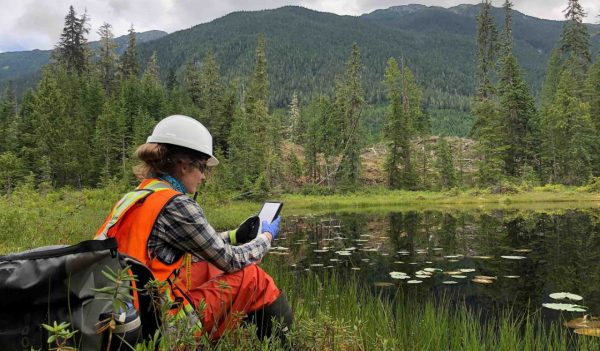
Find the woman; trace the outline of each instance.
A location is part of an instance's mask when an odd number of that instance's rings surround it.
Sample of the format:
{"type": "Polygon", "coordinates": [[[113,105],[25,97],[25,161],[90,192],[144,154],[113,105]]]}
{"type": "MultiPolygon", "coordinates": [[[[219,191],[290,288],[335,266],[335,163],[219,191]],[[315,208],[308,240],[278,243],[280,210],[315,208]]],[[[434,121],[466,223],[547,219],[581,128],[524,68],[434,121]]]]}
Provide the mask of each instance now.
{"type": "Polygon", "coordinates": [[[136,190],[127,194],[117,203],[95,236],[100,239],[115,236],[120,251],[139,260],[148,266],[157,280],[168,282],[174,301],[181,301],[175,315],[197,320],[197,327],[214,339],[239,324],[240,316],[257,323],[257,332],[260,337],[270,336],[272,330],[271,321],[273,317],[283,321],[283,331],[293,322],[292,314],[284,294],[277,288],[271,277],[255,264],[264,257],[278,233],[279,217],[271,223],[262,222],[263,233],[256,235],[258,224],[248,221],[236,231],[217,234],[211,227],[198,203],[185,194],[193,194],[206,177],[207,167],[216,166],[219,162],[213,155],[211,134],[200,122],[187,116],[175,115],[164,119],[157,124],[147,141],[137,149],[136,155],[142,162],[133,171],[142,182],[136,190]],[[232,241],[236,241],[242,245],[234,246],[232,241]],[[194,309],[200,310],[200,314],[194,313],[194,309]]]}

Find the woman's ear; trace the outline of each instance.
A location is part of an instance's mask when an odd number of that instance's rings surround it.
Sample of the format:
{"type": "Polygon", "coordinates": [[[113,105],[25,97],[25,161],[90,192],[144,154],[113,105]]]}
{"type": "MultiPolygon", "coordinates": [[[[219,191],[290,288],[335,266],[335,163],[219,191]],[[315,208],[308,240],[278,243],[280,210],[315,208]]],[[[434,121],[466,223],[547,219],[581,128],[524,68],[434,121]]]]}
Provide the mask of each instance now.
{"type": "Polygon", "coordinates": [[[186,162],[179,161],[177,165],[175,170],[176,176],[182,176],[186,175],[189,171],[189,164],[186,162]]]}

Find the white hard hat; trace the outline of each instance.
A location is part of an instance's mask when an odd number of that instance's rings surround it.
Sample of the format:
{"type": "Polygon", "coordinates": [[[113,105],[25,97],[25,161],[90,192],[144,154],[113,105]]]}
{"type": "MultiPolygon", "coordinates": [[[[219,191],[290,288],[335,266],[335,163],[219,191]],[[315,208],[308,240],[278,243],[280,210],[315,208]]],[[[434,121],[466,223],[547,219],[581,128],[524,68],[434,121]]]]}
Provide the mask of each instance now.
{"type": "Polygon", "coordinates": [[[155,127],[152,133],[147,139],[147,143],[162,143],[175,145],[191,149],[205,154],[210,157],[207,162],[207,166],[216,166],[220,162],[213,156],[212,149],[212,137],[207,128],[203,126],[200,122],[190,117],[182,115],[172,115],[161,120],[155,127]]]}

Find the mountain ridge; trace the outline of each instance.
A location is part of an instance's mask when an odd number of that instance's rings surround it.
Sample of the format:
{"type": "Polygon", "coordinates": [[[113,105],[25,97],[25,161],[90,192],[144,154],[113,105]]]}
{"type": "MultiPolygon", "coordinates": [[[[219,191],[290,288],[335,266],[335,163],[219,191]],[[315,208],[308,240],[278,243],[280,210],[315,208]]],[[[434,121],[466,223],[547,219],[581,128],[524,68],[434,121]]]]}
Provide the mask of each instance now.
{"type": "MultiPolygon", "coordinates": [[[[15,83],[15,87],[18,91],[22,91],[24,87],[31,86],[39,77],[39,73],[42,67],[50,61],[52,50],[45,50],[36,49],[25,51],[19,51],[0,53],[0,87],[12,79],[15,83]]],[[[136,33],[136,42],[142,43],[157,39],[168,34],[167,32],[156,30],[136,33]]],[[[116,50],[118,54],[122,53],[127,45],[128,39],[128,35],[123,35],[115,38],[116,50]]],[[[99,41],[89,42],[91,50],[96,50],[99,46],[99,41]]]]}
{"type": "MultiPolygon", "coordinates": [[[[423,87],[426,105],[467,111],[474,88],[476,14],[480,5],[460,5],[448,8],[412,4],[381,9],[359,16],[342,16],[295,6],[287,6],[276,9],[256,11],[237,11],[218,18],[212,21],[174,32],[151,41],[138,44],[142,66],[156,50],[163,78],[170,69],[180,73],[187,62],[192,61],[200,64],[207,52],[214,52],[225,79],[247,79],[254,65],[254,52],[257,36],[264,33],[267,43],[267,55],[272,105],[282,107],[287,106],[294,91],[305,101],[315,94],[332,92],[336,77],[342,74],[353,42],[357,42],[361,50],[364,68],[365,91],[370,102],[381,102],[386,92],[381,82],[387,58],[394,57],[403,60],[411,69],[423,87]]],[[[513,11],[515,53],[535,94],[539,93],[549,53],[556,44],[562,29],[562,21],[543,20],[513,11]]],[[[501,31],[503,10],[495,7],[492,12],[501,31]]],[[[600,37],[594,37],[593,49],[596,53],[600,47],[600,37]]],[[[587,25],[591,32],[599,30],[599,25],[587,25]]],[[[2,66],[2,54],[0,54],[0,69],[2,66]]]]}

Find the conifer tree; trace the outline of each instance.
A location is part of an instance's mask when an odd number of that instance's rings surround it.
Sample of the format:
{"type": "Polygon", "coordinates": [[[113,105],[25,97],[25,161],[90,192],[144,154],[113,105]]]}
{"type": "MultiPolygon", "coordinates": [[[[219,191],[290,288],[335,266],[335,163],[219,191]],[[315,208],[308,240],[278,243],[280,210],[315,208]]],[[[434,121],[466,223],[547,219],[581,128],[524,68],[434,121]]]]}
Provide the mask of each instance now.
{"type": "Polygon", "coordinates": [[[296,92],[294,92],[289,107],[289,114],[290,128],[289,126],[290,139],[296,143],[302,144],[303,140],[303,132],[305,127],[302,112],[301,114],[299,103],[298,96],[296,92]]]}
{"type": "Polygon", "coordinates": [[[535,123],[535,103],[527,85],[521,74],[521,70],[512,52],[512,25],[511,21],[512,3],[507,0],[504,5],[505,13],[505,25],[502,46],[504,55],[501,60],[497,92],[499,99],[499,117],[502,128],[497,131],[497,138],[503,142],[507,147],[504,157],[505,174],[515,177],[520,176],[522,169],[532,166],[534,154],[537,148],[534,143],[535,123]]]}
{"type": "MultiPolygon", "coordinates": [[[[578,81],[582,82],[591,62],[591,56],[589,44],[589,34],[587,28],[583,22],[585,13],[578,0],[569,0],[567,8],[564,11],[566,20],[564,23],[559,44],[553,51],[550,57],[541,95],[541,114],[545,115],[548,109],[553,102],[562,72],[567,69],[578,81]]],[[[583,88],[577,87],[577,93],[580,97],[583,96],[583,88]]]]}
{"type": "Polygon", "coordinates": [[[17,100],[16,93],[14,89],[12,81],[10,81],[4,91],[0,96],[0,152],[7,151],[15,151],[16,145],[9,145],[9,140],[14,132],[12,129],[13,128],[17,118],[17,100]]]}
{"type": "Polygon", "coordinates": [[[220,69],[213,53],[209,51],[205,56],[199,74],[200,101],[199,106],[201,109],[201,120],[213,134],[213,140],[220,140],[219,146],[221,150],[226,150],[227,146],[225,142],[226,141],[231,123],[231,115],[225,115],[224,106],[225,91],[220,74],[220,69]]]}
{"type": "Polygon", "coordinates": [[[221,100],[222,106],[221,104],[220,116],[216,123],[216,127],[215,129],[218,134],[218,139],[214,140],[215,146],[225,154],[228,154],[229,150],[229,146],[228,142],[231,131],[234,116],[236,108],[238,108],[238,91],[239,81],[236,79],[229,83],[229,86],[223,89],[223,95],[221,100]]]}
{"type": "Polygon", "coordinates": [[[113,102],[118,106],[117,110],[118,116],[117,121],[118,125],[120,157],[122,173],[123,177],[131,173],[129,168],[130,160],[130,156],[133,148],[137,146],[133,142],[133,128],[134,122],[139,114],[144,94],[139,78],[134,75],[120,81],[118,93],[113,102]]]}
{"type": "Polygon", "coordinates": [[[564,11],[566,20],[564,24],[559,46],[551,58],[545,84],[542,93],[542,103],[540,128],[543,132],[542,139],[544,148],[543,155],[546,176],[550,182],[567,182],[571,184],[580,183],[588,176],[593,163],[590,149],[595,144],[581,126],[586,125],[585,118],[590,118],[592,129],[594,124],[589,112],[590,105],[585,106],[586,94],[586,87],[584,81],[591,62],[591,57],[587,27],[583,23],[585,13],[578,0],[569,0],[567,7],[564,11]],[[574,145],[566,146],[565,142],[573,139],[576,138],[577,149],[581,158],[574,164],[575,160],[568,160],[564,157],[575,157],[574,145]],[[578,176],[568,174],[573,168],[580,171],[578,176]],[[564,121],[574,122],[573,127],[565,127],[564,121]],[[578,118],[572,117],[576,110],[580,114],[578,118]],[[566,92],[567,87],[572,90],[566,92]]]}
{"type": "Polygon", "coordinates": [[[100,179],[105,182],[120,174],[121,157],[120,148],[121,141],[120,138],[121,133],[119,130],[119,114],[117,105],[108,101],[104,104],[102,112],[98,118],[96,124],[94,138],[94,145],[95,153],[98,158],[97,165],[99,168],[100,179]]]}
{"type": "Polygon", "coordinates": [[[90,183],[93,169],[92,145],[88,142],[92,139],[90,132],[92,128],[81,99],[82,83],[85,79],[69,72],[65,67],[50,66],[45,71],[36,91],[34,108],[34,131],[36,140],[35,153],[37,161],[42,162],[42,156],[46,156],[43,164],[38,164],[38,168],[45,167],[49,171],[50,181],[57,186],[69,185],[80,187],[90,183]]]}
{"type": "Polygon", "coordinates": [[[19,180],[24,174],[23,162],[13,151],[8,151],[0,153],[0,188],[2,188],[4,194],[10,194],[16,185],[19,180]]]}
{"type": "Polygon", "coordinates": [[[482,186],[491,186],[498,185],[504,177],[506,152],[509,147],[506,143],[504,138],[499,137],[499,131],[501,134],[505,127],[498,115],[499,113],[497,104],[491,100],[484,100],[475,103],[473,107],[473,114],[478,116],[481,122],[478,132],[476,150],[479,159],[476,163],[477,167],[477,183],[482,186]]]}
{"type": "Polygon", "coordinates": [[[319,152],[328,155],[332,153],[326,151],[334,146],[325,142],[326,138],[332,131],[327,129],[329,117],[333,112],[333,106],[327,97],[321,95],[312,99],[308,106],[303,111],[305,114],[306,128],[303,134],[303,140],[305,164],[305,168],[306,174],[311,183],[315,184],[320,181],[321,173],[319,162],[319,152]]]}
{"type": "Polygon", "coordinates": [[[257,44],[255,52],[256,63],[251,79],[248,86],[247,95],[245,99],[245,106],[251,111],[253,108],[255,103],[259,101],[266,103],[268,102],[269,86],[267,69],[266,46],[264,35],[260,34],[257,39],[257,44]]]}
{"type": "Polygon", "coordinates": [[[565,69],[561,76],[554,100],[543,120],[544,150],[544,156],[550,166],[548,172],[550,182],[574,185],[582,184],[591,176],[593,158],[592,154],[596,140],[595,129],[591,119],[589,105],[577,96],[579,82],[565,69]]]}
{"type": "Polygon", "coordinates": [[[583,18],[585,18],[586,14],[578,0],[569,0],[567,8],[563,11],[566,19],[560,39],[560,49],[563,56],[567,63],[565,66],[575,78],[577,81],[582,82],[592,60],[589,41],[590,37],[587,28],[583,22],[583,18]]]}
{"type": "Polygon", "coordinates": [[[71,4],[68,13],[65,18],[65,22],[59,42],[56,46],[53,55],[55,61],[65,67],[68,71],[72,71],[80,74],[87,70],[88,66],[88,60],[89,52],[87,46],[87,40],[86,36],[89,32],[87,25],[88,16],[84,13],[81,17],[77,17],[76,12],[71,4]]]}
{"type": "Polygon", "coordinates": [[[502,178],[504,167],[505,152],[507,148],[504,125],[498,118],[498,105],[495,98],[495,90],[493,84],[498,46],[498,36],[491,10],[491,4],[489,0],[484,0],[477,21],[478,25],[477,30],[478,65],[477,70],[477,78],[478,88],[472,110],[475,120],[471,133],[478,142],[477,151],[479,157],[478,166],[478,181],[480,185],[490,185],[497,184],[502,178]],[[501,133],[499,138],[497,133],[501,133]]]}
{"type": "Polygon", "coordinates": [[[121,57],[120,62],[120,70],[121,76],[125,79],[131,76],[137,77],[139,74],[139,63],[136,40],[136,33],[132,25],[128,32],[128,44],[124,52],[121,57]]]}
{"type": "Polygon", "coordinates": [[[279,128],[279,124],[269,115],[267,102],[268,98],[267,66],[264,37],[260,35],[257,40],[256,55],[256,64],[248,88],[246,97],[242,102],[240,110],[236,111],[229,139],[229,149],[231,163],[235,179],[243,180],[242,189],[249,192],[266,191],[275,183],[274,162],[279,162],[279,147],[274,148],[270,144],[274,136],[272,128],[279,128]]]}
{"type": "Polygon", "coordinates": [[[436,158],[435,167],[437,171],[438,179],[438,185],[440,189],[446,189],[453,188],[456,184],[457,181],[453,158],[450,146],[445,138],[441,137],[438,141],[436,149],[436,158]]]}
{"type": "Polygon", "coordinates": [[[387,114],[387,123],[385,129],[385,138],[390,141],[388,154],[386,159],[385,166],[388,176],[388,186],[392,188],[415,189],[417,178],[412,160],[411,141],[415,132],[413,125],[420,114],[420,94],[408,67],[401,72],[395,59],[389,58],[385,73],[385,81],[387,89],[387,96],[389,103],[387,114]]]}
{"type": "Polygon", "coordinates": [[[22,160],[25,173],[26,172],[34,172],[36,159],[35,156],[36,141],[35,134],[35,126],[33,117],[34,113],[35,97],[32,89],[28,89],[24,94],[21,104],[18,110],[18,122],[15,126],[16,128],[15,135],[18,135],[17,143],[14,149],[18,157],[22,160]]]}
{"type": "Polygon", "coordinates": [[[492,8],[490,0],[484,0],[482,4],[480,13],[477,17],[477,40],[478,58],[477,77],[478,87],[477,96],[481,99],[486,99],[491,97],[494,92],[493,84],[494,72],[498,50],[498,35],[496,26],[491,11],[492,8]]]}
{"type": "Polygon", "coordinates": [[[501,38],[500,51],[500,57],[505,57],[512,53],[513,47],[512,22],[512,9],[513,3],[509,0],[505,0],[503,6],[505,18],[504,19],[504,27],[501,38]]]}
{"type": "Polygon", "coordinates": [[[336,110],[339,117],[342,136],[341,153],[341,159],[338,167],[336,177],[341,187],[345,189],[355,189],[358,184],[360,173],[360,153],[361,143],[360,136],[361,120],[360,116],[365,103],[362,76],[362,65],[358,46],[355,42],[352,47],[352,53],[346,65],[346,71],[342,81],[341,80],[336,88],[336,101],[335,99],[336,110]]]}
{"type": "Polygon", "coordinates": [[[202,98],[202,88],[201,84],[200,73],[195,62],[188,61],[185,66],[183,74],[183,88],[188,96],[191,100],[193,104],[199,108],[202,108],[203,99],[202,98]]]}
{"type": "Polygon", "coordinates": [[[590,106],[590,114],[594,124],[596,132],[600,134],[600,56],[598,56],[597,61],[593,64],[588,72],[588,75],[586,83],[586,98],[590,106]]]}
{"type": "Polygon", "coordinates": [[[560,50],[558,48],[554,48],[549,58],[544,81],[542,85],[541,95],[540,100],[541,110],[541,114],[544,115],[547,108],[552,104],[556,90],[558,86],[558,83],[562,69],[561,54],[560,50]]]}
{"type": "MultiPolygon", "coordinates": [[[[148,135],[152,130],[153,126],[156,122],[164,117],[164,107],[165,101],[164,90],[160,78],[158,62],[156,52],[154,52],[150,58],[141,79],[141,104],[137,114],[139,118],[141,114],[145,120],[144,123],[150,124],[146,126],[141,125],[140,133],[148,132],[148,135]]],[[[133,145],[136,145],[145,141],[134,139],[133,145]]]]}
{"type": "Polygon", "coordinates": [[[535,123],[536,117],[535,102],[524,79],[522,78],[520,68],[511,52],[503,59],[502,64],[498,91],[500,102],[499,115],[503,128],[498,131],[498,137],[504,137],[507,148],[504,160],[505,172],[510,176],[517,177],[522,175],[522,170],[528,166],[532,167],[535,153],[538,148],[535,142],[536,127],[535,123]]]}
{"type": "Polygon", "coordinates": [[[231,166],[232,180],[232,188],[249,191],[252,186],[252,182],[256,179],[256,169],[258,165],[254,163],[251,157],[251,150],[249,147],[250,142],[253,137],[250,127],[250,123],[244,110],[238,107],[233,116],[233,121],[231,131],[228,142],[229,146],[229,156],[228,161],[231,166]]]}
{"type": "Polygon", "coordinates": [[[167,77],[165,82],[165,86],[167,94],[167,95],[171,96],[173,93],[178,84],[175,68],[170,68],[168,72],[167,77]]]}
{"type": "Polygon", "coordinates": [[[97,32],[100,37],[100,49],[98,63],[97,63],[99,70],[100,78],[104,89],[107,95],[111,95],[113,91],[117,72],[117,62],[118,58],[115,50],[117,46],[114,40],[114,36],[111,25],[105,22],[97,32]]]}
{"type": "MultiPolygon", "coordinates": [[[[418,177],[414,165],[411,141],[418,133],[424,135],[427,131],[427,117],[421,110],[421,92],[409,68],[405,67],[400,70],[395,59],[389,58],[385,73],[385,82],[387,90],[387,96],[389,103],[387,114],[387,122],[384,132],[386,139],[391,142],[385,164],[385,168],[388,174],[388,184],[389,188],[417,189],[418,177]]],[[[424,182],[427,177],[427,151],[424,143],[421,155],[422,175],[424,182]]]]}

